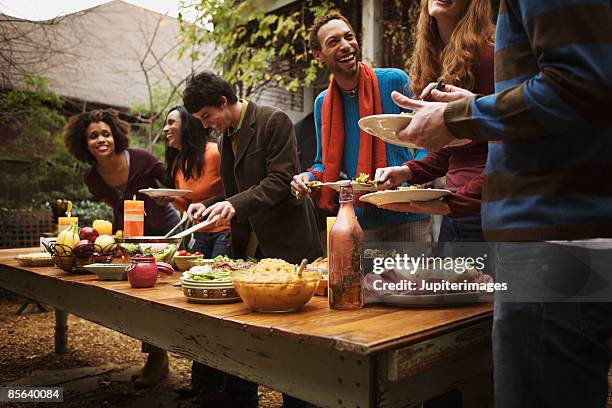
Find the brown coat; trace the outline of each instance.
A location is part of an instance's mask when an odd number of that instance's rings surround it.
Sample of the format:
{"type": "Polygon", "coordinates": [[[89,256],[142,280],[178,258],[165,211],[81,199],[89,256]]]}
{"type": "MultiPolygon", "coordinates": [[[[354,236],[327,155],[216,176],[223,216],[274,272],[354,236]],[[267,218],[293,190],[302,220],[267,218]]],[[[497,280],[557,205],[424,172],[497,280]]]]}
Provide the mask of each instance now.
{"type": "Polygon", "coordinates": [[[291,120],[285,113],[273,107],[258,105],[253,102],[249,102],[239,133],[232,137],[238,137],[237,153],[235,158],[232,149],[231,140],[225,134],[220,141],[221,158],[220,171],[226,197],[236,210],[231,226],[233,257],[244,258],[252,227],[258,239],[259,246],[265,257],[280,258],[293,263],[299,263],[303,257],[311,261],[322,255],[317,225],[316,213],[314,204],[310,198],[298,200],[291,194],[290,185],[293,175],[300,173],[295,134],[291,120]]]}

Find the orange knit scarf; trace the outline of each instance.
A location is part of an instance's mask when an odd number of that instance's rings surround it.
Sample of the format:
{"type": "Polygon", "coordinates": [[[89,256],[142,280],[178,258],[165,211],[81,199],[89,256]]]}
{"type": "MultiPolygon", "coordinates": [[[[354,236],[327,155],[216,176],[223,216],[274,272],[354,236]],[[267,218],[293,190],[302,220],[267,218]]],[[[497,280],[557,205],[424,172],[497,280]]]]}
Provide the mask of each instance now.
{"type": "MultiPolygon", "coordinates": [[[[316,179],[325,182],[334,182],[338,180],[342,162],[345,132],[341,89],[333,78],[329,86],[322,105],[321,141],[323,173],[309,169],[314,174],[316,179]]],[[[382,113],[382,106],[377,77],[373,69],[363,63],[359,63],[359,80],[357,91],[360,118],[371,115],[382,113]]],[[[375,138],[361,129],[357,169],[357,174],[366,173],[373,179],[376,168],[387,167],[385,143],[381,139],[375,138]]],[[[330,188],[324,186],[321,191],[318,201],[319,208],[330,211],[336,211],[335,192],[330,188]]]]}

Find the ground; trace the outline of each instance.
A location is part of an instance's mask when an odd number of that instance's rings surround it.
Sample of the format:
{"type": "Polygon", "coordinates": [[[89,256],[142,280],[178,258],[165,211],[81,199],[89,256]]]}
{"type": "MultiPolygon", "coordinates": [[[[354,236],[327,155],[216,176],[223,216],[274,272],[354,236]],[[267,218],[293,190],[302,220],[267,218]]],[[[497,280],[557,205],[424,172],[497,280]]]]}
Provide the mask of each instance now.
{"type": "MultiPolygon", "coordinates": [[[[25,300],[0,290],[0,387],[18,381],[22,385],[55,384],[64,387],[64,402],[61,407],[132,407],[155,408],[177,407],[190,408],[195,406],[191,400],[178,400],[174,388],[189,384],[191,360],[170,353],[170,376],[153,389],[135,390],[131,386],[130,375],[145,363],[146,355],[140,352],[140,341],[72,315],[68,319],[68,351],[62,355],[54,354],[54,315],[50,307],[48,312],[40,312],[30,305],[22,315],[14,314],[25,300]]],[[[279,393],[260,386],[260,408],[281,407],[282,397],[279,393]]],[[[24,404],[2,405],[2,406],[23,408],[24,404]]],[[[34,407],[43,404],[27,404],[34,407]]]]}

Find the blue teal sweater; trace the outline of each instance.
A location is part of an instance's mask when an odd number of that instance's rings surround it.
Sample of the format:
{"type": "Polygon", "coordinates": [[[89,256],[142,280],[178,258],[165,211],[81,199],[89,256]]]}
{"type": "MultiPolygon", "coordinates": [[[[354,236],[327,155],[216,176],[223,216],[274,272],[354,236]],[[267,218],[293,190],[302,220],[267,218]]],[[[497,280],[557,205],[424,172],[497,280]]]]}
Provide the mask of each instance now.
{"type": "Polygon", "coordinates": [[[453,102],[445,109],[445,123],[456,136],[490,141],[481,208],[484,236],[491,241],[525,241],[585,239],[612,236],[612,108],[610,102],[612,91],[612,3],[608,0],[560,0],[556,1],[502,0],[497,24],[495,62],[496,94],[453,102]]]}
{"type": "MultiPolygon", "coordinates": [[[[358,98],[342,94],[345,133],[344,148],[341,170],[351,179],[356,177],[359,148],[360,132],[358,125],[359,116],[358,103],[358,98]]],[[[389,69],[375,69],[382,102],[382,114],[400,113],[400,109],[392,100],[390,96],[393,90],[406,94],[410,93],[407,73],[397,69],[387,68],[389,69]]],[[[355,207],[358,220],[363,229],[367,229],[398,224],[430,217],[428,215],[418,214],[406,214],[374,208],[355,207]]],[[[324,167],[322,163],[321,142],[321,114],[323,102],[327,91],[325,90],[319,94],[315,101],[314,110],[317,144],[317,152],[313,169],[324,173],[324,167]]],[[[398,166],[407,161],[415,159],[410,149],[386,143],[386,153],[388,166],[398,166]]],[[[426,150],[417,150],[416,160],[426,156],[426,150]]]]}

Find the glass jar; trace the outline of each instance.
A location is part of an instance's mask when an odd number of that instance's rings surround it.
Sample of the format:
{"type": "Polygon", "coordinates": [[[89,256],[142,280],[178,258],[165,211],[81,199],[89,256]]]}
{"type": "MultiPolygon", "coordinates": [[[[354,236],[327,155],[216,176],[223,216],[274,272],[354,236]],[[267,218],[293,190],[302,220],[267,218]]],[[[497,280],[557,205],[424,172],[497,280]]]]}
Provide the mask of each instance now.
{"type": "Polygon", "coordinates": [[[328,301],[331,309],[346,310],[358,309],[363,307],[362,292],[362,285],[363,275],[361,262],[362,246],[364,234],[357,220],[353,206],[353,193],[350,181],[340,183],[340,209],[329,235],[329,289],[328,301]]]}
{"type": "Polygon", "coordinates": [[[154,256],[134,256],[130,260],[131,264],[127,269],[128,280],[129,280],[131,286],[135,288],[144,288],[153,287],[156,282],[158,274],[158,267],[154,256]]]}

